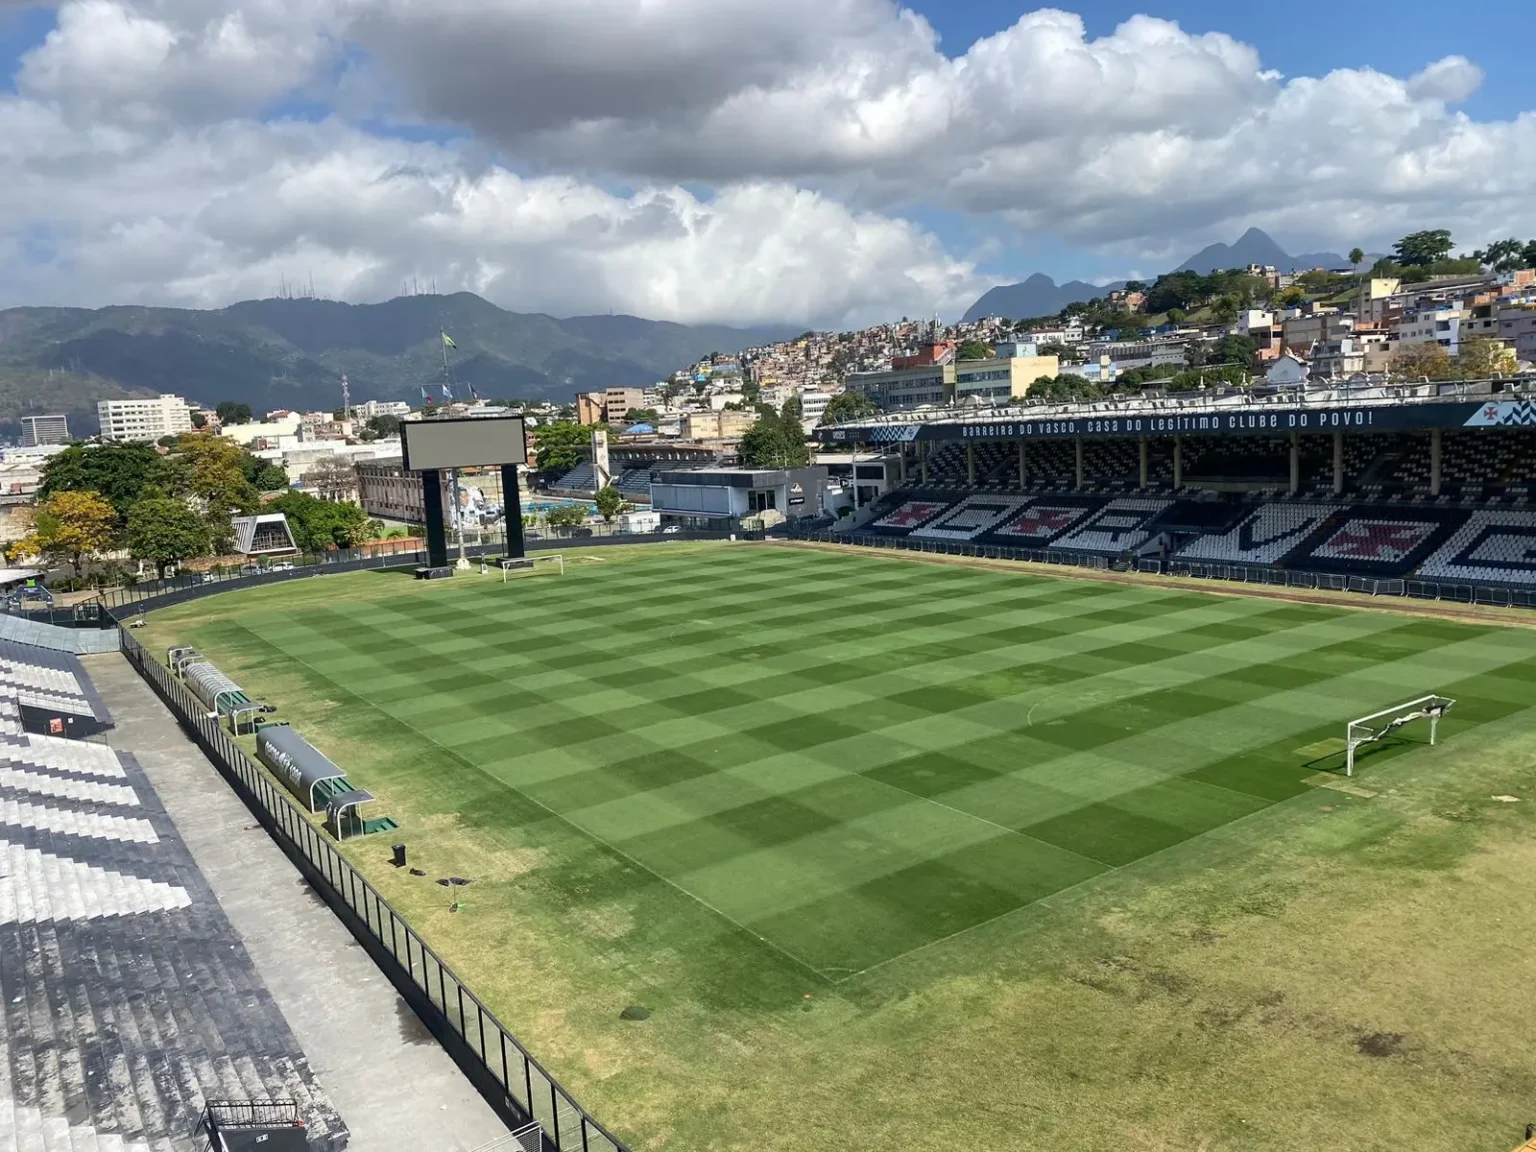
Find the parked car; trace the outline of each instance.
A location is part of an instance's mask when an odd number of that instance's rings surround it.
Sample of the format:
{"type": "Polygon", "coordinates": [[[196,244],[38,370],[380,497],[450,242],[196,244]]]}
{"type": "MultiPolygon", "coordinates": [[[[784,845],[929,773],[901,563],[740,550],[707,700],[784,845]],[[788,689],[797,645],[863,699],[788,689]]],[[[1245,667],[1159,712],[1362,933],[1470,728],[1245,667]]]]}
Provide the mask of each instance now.
{"type": "Polygon", "coordinates": [[[240,565],[239,571],[239,575],[244,576],[255,575],[260,574],[261,569],[259,565],[252,563],[240,565]]]}
{"type": "Polygon", "coordinates": [[[290,571],[294,570],[295,566],[292,562],[285,561],[277,563],[271,565],[268,570],[273,572],[284,571],[290,571]]]}
{"type": "Polygon", "coordinates": [[[673,534],[680,533],[682,530],[681,526],[676,524],[672,524],[666,526],[661,530],[663,534],[673,534]]]}

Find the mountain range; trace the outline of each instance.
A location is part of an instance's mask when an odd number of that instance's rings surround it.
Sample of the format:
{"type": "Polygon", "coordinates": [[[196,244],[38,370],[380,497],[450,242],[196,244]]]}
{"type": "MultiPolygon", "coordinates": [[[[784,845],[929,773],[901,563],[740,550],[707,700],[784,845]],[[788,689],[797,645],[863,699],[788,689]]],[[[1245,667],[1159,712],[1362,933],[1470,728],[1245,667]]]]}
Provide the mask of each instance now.
{"type": "Polygon", "coordinates": [[[0,312],[0,434],[13,429],[19,415],[66,410],[74,435],[96,431],[96,399],[170,392],[211,407],[224,399],[247,403],[256,411],[340,407],[340,377],[347,375],[353,400],[380,399],[420,401],[423,387],[439,396],[443,351],[439,331],[450,333],[457,347],[448,354],[461,398],[471,385],[481,397],[569,400],[575,391],[648,385],[702,356],[788,338],[801,329],[679,325],[623,315],[585,316],[565,319],[506,311],[471,293],[405,296],[376,304],[350,304],[318,299],[249,300],[216,310],[121,306],[98,309],[18,308],[0,312]]]}
{"type": "MultiPolygon", "coordinates": [[[[1054,315],[1070,304],[1087,301],[1124,288],[1125,280],[1098,285],[1076,280],[1058,285],[1048,276],[1036,273],[1020,283],[994,287],[980,297],[963,316],[966,322],[989,316],[999,316],[1017,319],[1054,315]]],[[[1272,266],[1281,272],[1294,272],[1319,267],[1336,268],[1349,266],[1347,257],[1329,251],[1290,256],[1268,234],[1257,228],[1250,228],[1233,244],[1216,243],[1202,249],[1171,272],[1194,271],[1204,274],[1216,269],[1243,268],[1250,264],[1272,266]]],[[[1380,257],[1374,254],[1367,256],[1367,262],[1373,262],[1380,257]]]]}

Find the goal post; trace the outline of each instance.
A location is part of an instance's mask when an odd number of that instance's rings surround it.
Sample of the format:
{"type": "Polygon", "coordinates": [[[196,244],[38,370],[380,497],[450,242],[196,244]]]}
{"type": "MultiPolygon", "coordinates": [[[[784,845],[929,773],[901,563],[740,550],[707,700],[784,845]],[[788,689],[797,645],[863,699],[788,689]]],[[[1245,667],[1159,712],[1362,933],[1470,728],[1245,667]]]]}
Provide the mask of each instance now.
{"type": "Polygon", "coordinates": [[[1413,721],[1428,719],[1430,724],[1430,745],[1434,746],[1437,739],[1439,720],[1456,704],[1452,698],[1431,694],[1349,721],[1346,734],[1346,775],[1353,776],[1356,750],[1361,746],[1383,739],[1413,721]]]}
{"type": "Polygon", "coordinates": [[[541,554],[519,558],[503,558],[498,562],[503,574],[503,584],[507,583],[509,573],[516,572],[536,572],[538,564],[554,565],[560,575],[564,575],[565,569],[563,554],[553,553],[551,554],[541,554]]]}

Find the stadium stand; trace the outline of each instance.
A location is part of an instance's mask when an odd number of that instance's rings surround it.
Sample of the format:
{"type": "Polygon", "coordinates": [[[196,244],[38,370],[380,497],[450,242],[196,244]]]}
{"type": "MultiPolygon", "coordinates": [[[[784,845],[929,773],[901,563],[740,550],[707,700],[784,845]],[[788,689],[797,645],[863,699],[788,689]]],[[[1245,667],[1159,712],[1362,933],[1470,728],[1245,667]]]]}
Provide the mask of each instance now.
{"type": "Polygon", "coordinates": [[[1509,584],[1536,586],[1536,511],[1481,510],[1472,513],[1447,541],[1419,568],[1419,577],[1430,580],[1447,580],[1488,585],[1509,584]]]}
{"type": "Polygon", "coordinates": [[[1204,534],[1178,551],[1181,558],[1258,565],[1273,564],[1314,533],[1327,518],[1343,510],[1344,505],[1322,504],[1265,503],[1255,508],[1227,532],[1204,534]]]}
{"type": "Polygon", "coordinates": [[[1156,535],[1150,525],[1173,504],[1173,500],[1139,497],[1113,499],[1078,528],[1053,540],[1053,546],[1072,551],[1093,552],[1117,555],[1137,551],[1156,535]]]}
{"type": "Polygon", "coordinates": [[[1016,514],[1008,518],[988,531],[986,538],[989,542],[1011,547],[1042,548],[1064,534],[1085,518],[1091,515],[1102,505],[1102,501],[1091,498],[1043,496],[1033,499],[1016,514]]]}
{"type": "Polygon", "coordinates": [[[593,487],[594,477],[594,470],[591,462],[583,462],[561,477],[550,486],[555,489],[586,492],[590,493],[593,487]]]}
{"type": "Polygon", "coordinates": [[[293,1101],[304,1121],[311,1150],[335,1152],[346,1147],[348,1134],[227,919],[138,765],[102,744],[24,732],[19,698],[27,691],[78,704],[98,699],[83,672],[73,672],[48,652],[0,645],[0,932],[0,1147],[36,1152],[190,1152],[205,1146],[193,1132],[208,1100],[293,1101]]]}
{"type": "Polygon", "coordinates": [[[1285,555],[1281,563],[1287,568],[1312,571],[1391,577],[1407,576],[1452,534],[1468,513],[1462,509],[1356,507],[1328,516],[1306,542],[1285,555]]]}
{"type": "Polygon", "coordinates": [[[939,441],[928,452],[928,484],[909,466],[910,485],[884,495],[858,533],[933,541],[1123,557],[1155,554],[1162,559],[1354,576],[1448,582],[1519,589],[1536,587],[1536,434],[1527,428],[1445,432],[1442,441],[1440,492],[1434,493],[1429,434],[1417,432],[1345,436],[1342,443],[1343,493],[1333,492],[1333,439],[1325,435],[1300,438],[1298,488],[1290,492],[1290,436],[1227,438],[1188,436],[1182,440],[1183,487],[1174,489],[1170,438],[1148,442],[1148,487],[1139,488],[1139,447],[1131,438],[1083,440],[1084,483],[1077,486],[1076,446],[1068,437],[1026,443],[1027,484],[1020,484],[1016,441],[939,441]],[[967,447],[975,464],[975,485],[967,483],[967,447]]]}

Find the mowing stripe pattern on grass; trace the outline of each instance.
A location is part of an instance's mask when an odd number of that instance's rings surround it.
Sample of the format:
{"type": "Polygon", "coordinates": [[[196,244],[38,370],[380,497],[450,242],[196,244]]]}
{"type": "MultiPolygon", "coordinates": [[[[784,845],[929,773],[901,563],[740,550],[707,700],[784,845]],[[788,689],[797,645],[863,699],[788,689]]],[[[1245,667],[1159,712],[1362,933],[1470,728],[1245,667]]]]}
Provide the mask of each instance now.
{"type": "MultiPolygon", "coordinates": [[[[208,630],[224,643],[299,667],[345,707],[373,709],[643,867],[827,980],[866,970],[1310,790],[1309,779],[1341,758],[1316,755],[1350,718],[1433,690],[1459,699],[1443,737],[1527,708],[1536,678],[1536,633],[1304,605],[763,547],[572,567],[564,577],[468,579],[388,597],[236,613],[208,630]]],[[[1401,744],[1364,757],[1364,775],[1379,772],[1401,744]]],[[[342,766],[368,787],[367,764],[342,766]]]]}

